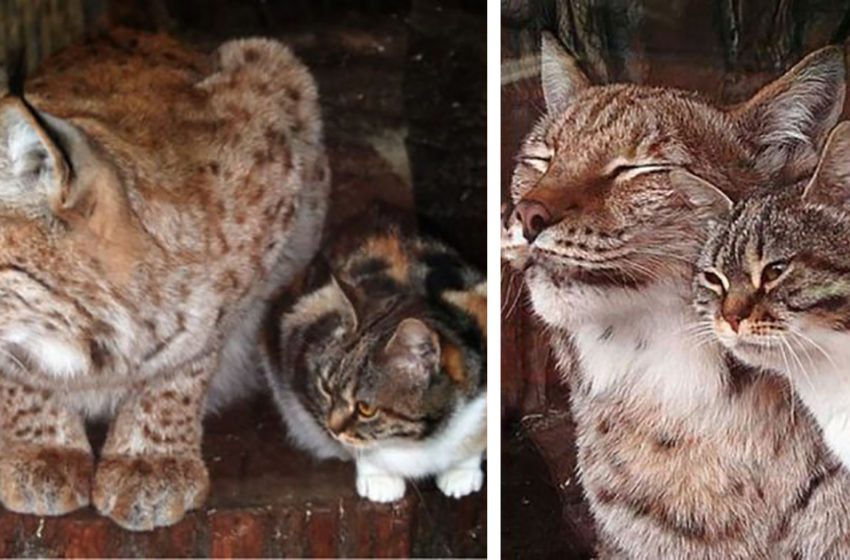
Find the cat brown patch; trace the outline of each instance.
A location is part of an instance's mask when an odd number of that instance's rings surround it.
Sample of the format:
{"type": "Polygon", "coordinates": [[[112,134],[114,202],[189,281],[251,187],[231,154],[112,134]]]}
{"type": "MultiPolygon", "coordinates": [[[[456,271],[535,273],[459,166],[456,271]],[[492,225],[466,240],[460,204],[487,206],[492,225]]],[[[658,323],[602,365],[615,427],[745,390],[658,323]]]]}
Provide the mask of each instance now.
{"type": "Polygon", "coordinates": [[[457,346],[449,342],[441,342],[441,367],[455,383],[463,383],[467,378],[467,373],[463,354],[457,346]]]}
{"type": "Polygon", "coordinates": [[[448,291],[443,293],[443,298],[450,303],[458,307],[468,313],[475,319],[476,323],[486,338],[487,334],[487,308],[486,287],[477,287],[469,291],[448,291]]]}
{"type": "Polygon", "coordinates": [[[398,237],[393,234],[388,234],[370,238],[366,243],[366,249],[369,253],[378,255],[386,259],[389,263],[388,273],[393,279],[402,284],[407,283],[410,265],[408,257],[405,252],[398,237]]]}

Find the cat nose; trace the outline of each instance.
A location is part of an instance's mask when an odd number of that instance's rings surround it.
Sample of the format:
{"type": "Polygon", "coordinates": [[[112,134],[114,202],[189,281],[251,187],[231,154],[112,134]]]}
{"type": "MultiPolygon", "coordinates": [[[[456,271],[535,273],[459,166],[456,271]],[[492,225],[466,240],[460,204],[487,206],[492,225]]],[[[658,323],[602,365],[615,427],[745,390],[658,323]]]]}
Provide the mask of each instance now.
{"type": "Polygon", "coordinates": [[[750,310],[740,309],[734,310],[723,310],[722,315],[724,319],[730,326],[734,332],[738,333],[742,322],[750,317],[750,310]]]}
{"type": "Polygon", "coordinates": [[[750,317],[754,311],[755,306],[755,302],[751,296],[738,294],[730,294],[724,301],[721,307],[721,314],[724,319],[730,326],[734,332],[738,332],[742,322],[750,317]]]}
{"type": "Polygon", "coordinates": [[[550,212],[544,204],[540,202],[532,200],[521,200],[517,205],[515,211],[520,222],[523,228],[523,235],[529,243],[532,243],[542,231],[551,224],[552,217],[550,212]]]}
{"type": "Polygon", "coordinates": [[[740,323],[744,318],[737,316],[733,314],[724,314],[723,316],[727,323],[729,324],[733,331],[737,333],[739,329],[740,323]]]}

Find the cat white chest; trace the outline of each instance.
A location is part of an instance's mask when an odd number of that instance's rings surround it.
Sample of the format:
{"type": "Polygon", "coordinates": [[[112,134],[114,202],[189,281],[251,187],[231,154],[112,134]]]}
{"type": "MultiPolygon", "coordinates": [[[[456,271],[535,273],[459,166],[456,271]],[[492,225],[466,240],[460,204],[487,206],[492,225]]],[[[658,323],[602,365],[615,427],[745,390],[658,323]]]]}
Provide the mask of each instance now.
{"type": "Polygon", "coordinates": [[[437,435],[420,442],[387,442],[374,449],[365,451],[355,452],[358,462],[365,462],[388,473],[407,478],[423,477],[439,473],[482,453],[485,445],[486,431],[486,397],[482,393],[458,410],[446,426],[437,435]]]}

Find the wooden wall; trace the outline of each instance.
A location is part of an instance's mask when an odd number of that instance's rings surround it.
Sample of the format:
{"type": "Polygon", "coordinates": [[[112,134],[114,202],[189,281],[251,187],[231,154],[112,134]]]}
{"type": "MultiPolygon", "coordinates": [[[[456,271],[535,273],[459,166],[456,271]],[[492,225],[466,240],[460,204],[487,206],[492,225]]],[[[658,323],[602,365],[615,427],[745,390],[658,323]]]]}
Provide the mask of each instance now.
{"type": "Polygon", "coordinates": [[[15,55],[26,44],[25,55],[28,69],[32,70],[48,55],[62,48],[83,35],[86,30],[98,24],[105,12],[105,0],[0,0],[0,68],[6,65],[10,55],[15,55]]]}

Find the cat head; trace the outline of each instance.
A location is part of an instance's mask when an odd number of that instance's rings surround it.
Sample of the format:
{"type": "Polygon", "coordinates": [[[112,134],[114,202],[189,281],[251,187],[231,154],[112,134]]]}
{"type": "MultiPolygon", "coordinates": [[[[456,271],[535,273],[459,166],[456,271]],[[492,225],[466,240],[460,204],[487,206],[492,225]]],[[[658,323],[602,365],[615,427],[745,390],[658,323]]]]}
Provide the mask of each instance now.
{"type": "Polygon", "coordinates": [[[561,325],[599,311],[598,307],[621,292],[631,297],[636,290],[653,283],[672,282],[687,286],[709,220],[768,177],[793,179],[792,175],[814,167],[819,146],[841,110],[844,93],[844,64],[841,49],[829,48],[814,53],[747,102],[730,109],[717,108],[695,94],[671,89],[626,85],[592,86],[553,36],[544,33],[541,76],[547,111],[522,144],[512,181],[510,209],[505,218],[502,242],[504,257],[524,272],[535,309],[550,323],[561,325]]]}
{"type": "Polygon", "coordinates": [[[35,109],[23,97],[10,94],[0,97],[0,280],[4,294],[0,301],[0,349],[15,355],[14,364],[25,364],[27,370],[40,369],[52,375],[72,376],[95,367],[98,357],[92,337],[103,326],[90,311],[95,297],[107,298],[103,284],[125,278],[142,242],[118,174],[87,134],[72,122],[35,109]]]}
{"type": "Polygon", "coordinates": [[[850,174],[850,123],[842,122],[830,135],[816,171],[811,179],[783,192],[755,197],[738,204],[728,219],[717,228],[707,242],[699,261],[699,272],[695,279],[695,304],[702,320],[705,333],[712,333],[739,358],[752,365],[784,372],[798,368],[807,369],[828,358],[836,344],[846,347],[846,335],[850,325],[850,174]]]}
{"type": "Polygon", "coordinates": [[[360,302],[356,289],[345,287],[335,280],[331,284],[303,299],[283,325],[283,332],[295,333],[283,346],[292,370],[300,372],[296,377],[299,391],[308,397],[310,412],[332,437],[350,447],[369,447],[387,440],[419,440],[428,436],[451,413],[465,382],[466,358],[460,346],[438,334],[434,321],[417,302],[387,299],[380,301],[360,302]]]}

